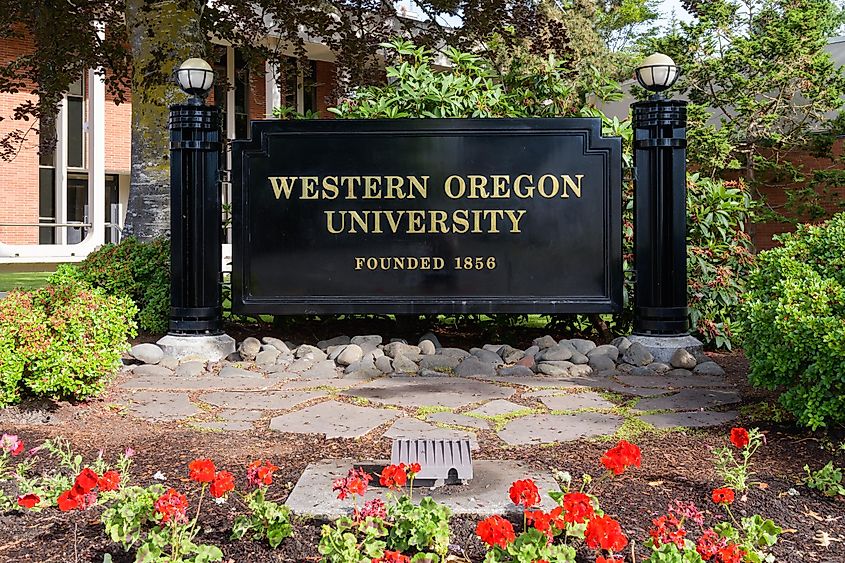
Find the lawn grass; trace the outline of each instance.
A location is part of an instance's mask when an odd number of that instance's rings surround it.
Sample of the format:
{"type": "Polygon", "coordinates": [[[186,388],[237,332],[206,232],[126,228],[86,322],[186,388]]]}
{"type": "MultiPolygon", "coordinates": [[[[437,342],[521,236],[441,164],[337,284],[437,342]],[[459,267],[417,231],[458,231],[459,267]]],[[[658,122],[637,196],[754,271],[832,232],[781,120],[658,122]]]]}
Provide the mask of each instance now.
{"type": "Polygon", "coordinates": [[[0,272],[0,292],[7,292],[13,289],[23,289],[27,290],[40,288],[46,285],[47,278],[51,275],[52,272],[0,272]]]}

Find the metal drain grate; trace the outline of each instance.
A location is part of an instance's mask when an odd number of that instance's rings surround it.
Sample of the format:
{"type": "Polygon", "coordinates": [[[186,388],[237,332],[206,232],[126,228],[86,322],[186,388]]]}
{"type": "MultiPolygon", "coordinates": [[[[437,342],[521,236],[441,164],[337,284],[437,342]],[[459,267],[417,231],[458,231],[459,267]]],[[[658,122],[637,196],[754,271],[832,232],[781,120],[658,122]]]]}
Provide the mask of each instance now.
{"type": "Polygon", "coordinates": [[[469,439],[419,439],[395,438],[392,443],[391,464],[410,463],[420,463],[421,471],[414,479],[441,481],[448,484],[454,484],[469,480],[473,478],[472,458],[469,439]]]}

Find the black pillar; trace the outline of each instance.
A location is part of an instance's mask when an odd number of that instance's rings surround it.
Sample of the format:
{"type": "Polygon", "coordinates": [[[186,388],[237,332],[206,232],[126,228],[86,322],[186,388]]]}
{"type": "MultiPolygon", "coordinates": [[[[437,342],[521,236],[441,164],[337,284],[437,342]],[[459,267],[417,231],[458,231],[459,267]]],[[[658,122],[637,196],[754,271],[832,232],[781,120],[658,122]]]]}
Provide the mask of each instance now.
{"type": "Polygon", "coordinates": [[[634,334],[668,336],[688,334],[687,299],[686,232],[686,128],[687,102],[654,98],[633,104],[635,183],[634,200],[635,305],[634,316],[634,334]]]}
{"type": "Polygon", "coordinates": [[[195,99],[195,103],[170,106],[171,230],[171,310],[169,333],[177,335],[214,335],[222,333],[221,282],[221,209],[218,162],[221,142],[218,110],[195,99]]]}

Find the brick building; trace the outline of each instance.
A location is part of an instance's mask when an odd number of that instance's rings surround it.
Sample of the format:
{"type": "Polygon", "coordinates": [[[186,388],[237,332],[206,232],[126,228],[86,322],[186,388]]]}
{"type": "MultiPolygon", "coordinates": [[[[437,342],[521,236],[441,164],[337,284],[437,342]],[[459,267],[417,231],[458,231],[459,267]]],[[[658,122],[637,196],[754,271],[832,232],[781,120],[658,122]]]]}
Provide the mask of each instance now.
{"type": "MultiPolygon", "coordinates": [[[[0,161],[0,177],[3,181],[0,211],[0,264],[50,263],[80,260],[99,245],[119,238],[129,194],[131,158],[131,93],[124,104],[116,105],[95,73],[89,71],[69,88],[51,124],[36,124],[43,134],[30,134],[13,161],[0,161]],[[51,151],[39,151],[39,141],[54,134],[55,148],[51,151]]],[[[208,100],[222,109],[226,136],[230,139],[247,137],[249,120],[267,118],[280,105],[292,106],[302,112],[313,111],[327,118],[326,108],[333,104],[330,96],[334,88],[334,56],[325,45],[307,44],[308,69],[292,74],[286,84],[284,99],[275,79],[278,72],[266,64],[262,73],[248,67],[238,51],[230,46],[216,45],[214,54],[215,87],[208,100]]],[[[31,51],[35,47],[30,40],[0,39],[0,61],[5,63],[31,51]]],[[[0,115],[9,116],[22,102],[33,101],[28,91],[15,94],[0,94],[0,115]]],[[[21,127],[21,123],[9,119],[0,121],[0,135],[21,127]]]]}

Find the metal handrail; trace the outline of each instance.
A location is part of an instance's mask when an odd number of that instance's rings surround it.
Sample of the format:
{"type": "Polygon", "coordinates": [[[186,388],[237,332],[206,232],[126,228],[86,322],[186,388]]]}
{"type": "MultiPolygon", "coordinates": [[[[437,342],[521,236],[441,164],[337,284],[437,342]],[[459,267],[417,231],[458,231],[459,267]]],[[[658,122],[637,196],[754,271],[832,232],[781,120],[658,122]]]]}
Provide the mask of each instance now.
{"type": "Polygon", "coordinates": [[[65,223],[61,224],[51,223],[0,223],[0,227],[40,227],[44,228],[49,227],[91,227],[94,225],[91,223],[83,223],[65,223]]]}

